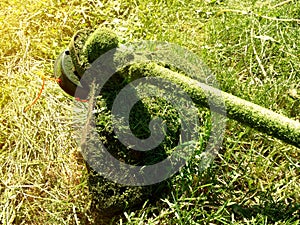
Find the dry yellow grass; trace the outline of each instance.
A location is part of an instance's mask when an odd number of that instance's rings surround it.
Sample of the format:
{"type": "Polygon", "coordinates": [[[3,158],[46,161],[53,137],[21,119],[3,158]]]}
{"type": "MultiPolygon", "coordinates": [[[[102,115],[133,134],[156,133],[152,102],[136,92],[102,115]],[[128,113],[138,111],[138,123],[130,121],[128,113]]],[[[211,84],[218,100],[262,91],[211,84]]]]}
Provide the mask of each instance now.
{"type": "Polygon", "coordinates": [[[54,81],[48,78],[53,78],[53,67],[54,61],[62,47],[66,46],[68,40],[74,31],[69,15],[76,11],[76,6],[72,4],[47,1],[28,1],[2,1],[0,15],[1,24],[0,39],[1,108],[0,163],[1,168],[0,173],[1,180],[0,187],[1,200],[0,205],[0,224],[69,224],[82,219],[84,210],[88,208],[88,193],[85,183],[85,166],[78,153],[76,144],[73,138],[75,134],[71,129],[72,117],[72,100],[59,87],[54,81]],[[40,98],[27,112],[23,110],[34,100],[42,86],[42,77],[45,77],[45,87],[40,98]]]}

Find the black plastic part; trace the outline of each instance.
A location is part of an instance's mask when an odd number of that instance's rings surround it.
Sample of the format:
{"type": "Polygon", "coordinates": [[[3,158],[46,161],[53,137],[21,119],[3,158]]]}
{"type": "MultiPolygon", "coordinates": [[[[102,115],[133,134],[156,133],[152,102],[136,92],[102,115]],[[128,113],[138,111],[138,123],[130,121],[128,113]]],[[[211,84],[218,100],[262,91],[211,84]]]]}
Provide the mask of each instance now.
{"type": "Polygon", "coordinates": [[[60,79],[59,85],[64,91],[70,95],[80,99],[84,100],[88,98],[89,90],[89,88],[82,85],[78,77],[74,68],[74,65],[71,58],[69,50],[67,49],[61,53],[55,63],[54,69],[55,77],[60,79]]]}

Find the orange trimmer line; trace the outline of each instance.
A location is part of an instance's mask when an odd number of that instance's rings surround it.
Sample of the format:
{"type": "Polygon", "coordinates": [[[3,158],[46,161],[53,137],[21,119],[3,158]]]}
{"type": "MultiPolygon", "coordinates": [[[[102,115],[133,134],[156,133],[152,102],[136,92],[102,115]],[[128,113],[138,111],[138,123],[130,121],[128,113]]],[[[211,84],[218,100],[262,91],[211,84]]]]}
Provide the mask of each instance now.
{"type": "MultiPolygon", "coordinates": [[[[24,110],[24,112],[26,112],[36,103],[39,98],[40,98],[45,86],[45,76],[42,76],[42,87],[41,87],[37,96],[32,102],[32,103],[27,106],[24,110]]],[[[53,80],[57,82],[60,82],[60,79],[52,78],[48,78],[48,80],[53,80]]]]}

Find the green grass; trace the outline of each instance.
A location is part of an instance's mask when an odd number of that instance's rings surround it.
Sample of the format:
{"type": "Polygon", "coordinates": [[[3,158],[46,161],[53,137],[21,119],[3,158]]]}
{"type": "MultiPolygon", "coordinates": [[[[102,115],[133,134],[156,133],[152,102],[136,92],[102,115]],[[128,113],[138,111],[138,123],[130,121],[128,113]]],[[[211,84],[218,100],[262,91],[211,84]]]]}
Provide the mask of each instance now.
{"type": "MultiPolygon", "coordinates": [[[[69,43],[72,36],[78,29],[95,27],[100,25],[114,29],[122,42],[144,39],[169,41],[180,45],[198,54],[218,78],[221,89],[292,118],[296,120],[300,119],[299,107],[300,95],[300,20],[300,1],[249,1],[224,0],[200,1],[133,1],[95,1],[62,0],[46,1],[26,0],[22,2],[3,0],[0,7],[1,34],[0,45],[1,108],[0,159],[0,220],[2,224],[95,224],[98,219],[97,213],[90,209],[91,196],[88,190],[87,177],[88,173],[76,142],[76,133],[71,129],[73,108],[72,99],[63,92],[56,83],[48,78],[53,77],[53,64],[58,55],[69,43]],[[41,88],[43,75],[46,77],[45,88],[39,100],[27,112],[23,111],[34,99],[41,88]]],[[[300,224],[300,150],[234,121],[228,121],[223,145],[213,164],[205,172],[200,172],[197,164],[199,160],[197,156],[175,177],[170,185],[171,193],[166,193],[157,201],[146,201],[144,205],[136,209],[128,210],[110,221],[114,224],[300,224]]]]}

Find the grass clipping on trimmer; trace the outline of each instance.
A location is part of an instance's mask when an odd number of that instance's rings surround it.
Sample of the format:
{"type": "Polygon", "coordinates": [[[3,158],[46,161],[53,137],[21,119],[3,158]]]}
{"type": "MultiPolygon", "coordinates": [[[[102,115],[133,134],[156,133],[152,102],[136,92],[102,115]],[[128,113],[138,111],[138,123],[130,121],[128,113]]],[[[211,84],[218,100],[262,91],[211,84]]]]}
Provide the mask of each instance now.
{"type": "MultiPolygon", "coordinates": [[[[164,140],[160,145],[151,151],[143,152],[136,151],[125,146],[121,143],[114,134],[113,127],[111,120],[111,110],[113,102],[119,91],[134,79],[142,77],[160,77],[180,86],[191,98],[198,108],[208,107],[207,96],[211,96],[215,100],[214,104],[218,104],[218,95],[214,96],[216,89],[204,85],[200,86],[196,83],[199,82],[155,63],[134,64],[114,74],[103,87],[100,95],[96,97],[95,101],[96,109],[88,109],[96,112],[96,120],[95,125],[101,141],[109,153],[120,161],[133,165],[152,165],[168,157],[179,142],[180,119],[176,110],[165,100],[158,98],[147,98],[143,99],[136,104],[132,110],[130,116],[130,127],[133,134],[140,139],[144,139],[150,136],[149,123],[154,117],[162,118],[167,128],[164,140]]],[[[299,123],[269,110],[224,92],[221,93],[226,105],[228,117],[236,120],[289,143],[299,147],[300,139],[300,128],[299,123]]],[[[101,212],[106,215],[113,215],[126,209],[143,203],[146,199],[158,196],[166,186],[165,183],[146,186],[141,186],[131,187],[118,184],[107,179],[100,175],[88,164],[87,165],[90,172],[89,181],[90,189],[94,197],[94,206],[101,212]]],[[[117,47],[117,37],[110,31],[99,27],[94,33],[89,32],[78,35],[71,44],[70,51],[75,61],[75,66],[81,76],[91,63],[101,55],[111,49],[117,47]]],[[[82,150],[90,152],[95,151],[85,144],[82,150]]]]}

